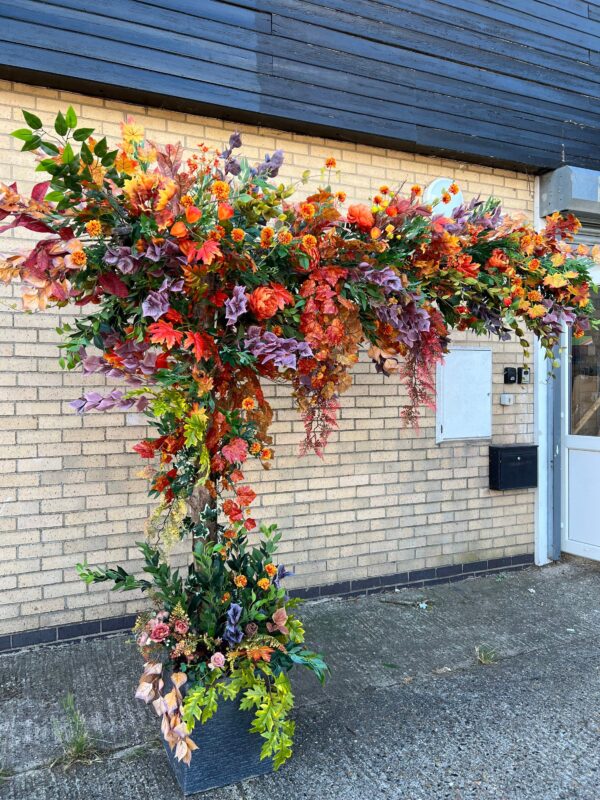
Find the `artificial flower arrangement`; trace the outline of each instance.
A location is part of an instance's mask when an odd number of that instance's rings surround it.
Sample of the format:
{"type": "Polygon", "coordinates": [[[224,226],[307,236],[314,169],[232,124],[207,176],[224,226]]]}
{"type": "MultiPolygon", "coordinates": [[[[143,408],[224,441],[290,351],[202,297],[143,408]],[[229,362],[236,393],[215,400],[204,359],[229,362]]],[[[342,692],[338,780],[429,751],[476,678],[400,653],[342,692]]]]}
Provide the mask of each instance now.
{"type": "Polygon", "coordinates": [[[19,226],[44,235],[26,255],[11,255],[0,262],[0,279],[22,281],[24,307],[31,311],[70,304],[85,308],[85,315],[62,327],[62,367],[119,379],[121,386],[105,393],[90,391],[72,403],[79,413],[129,408],[145,413],[156,434],[133,448],[151,464],[146,473],[159,503],[147,525],[147,541],[141,544],[146,578],[137,578],[121,568],[78,567],[86,582],[113,581],[117,589],[146,591],[155,609],[139,615],[135,634],[146,665],[136,697],[152,703],[162,719],[162,733],[180,761],[191,763],[193,727],[214,715],[220,699],[239,698],[241,708],[255,710],[253,730],[265,737],[262,753],[278,766],[291,755],[293,723],[288,716],[294,702],[287,673],[295,663],[312,669],[322,681],[327,671],[322,658],[304,647],[304,630],[281,583],[287,571],[274,557],[280,534],[263,524],[257,537],[250,507],[256,495],[244,478],[245,463],[254,458],[268,469],[274,456],[268,431],[273,414],[261,388],[261,379],[289,382],[306,430],[302,450],[321,454],[336,423],[340,396],[351,383],[350,372],[364,343],[378,372],[399,374],[409,393],[404,419],[416,423],[419,405],[432,403],[435,369],[447,349],[450,328],[507,338],[513,333],[527,350],[526,330],[535,333],[550,359],[565,323],[580,337],[590,326],[590,259],[584,248],[570,244],[579,222],[553,214],[543,232],[502,215],[499,201],[474,199],[445,216],[443,209],[457,188],[454,184],[434,208],[424,203],[419,185],[404,191],[382,186],[370,204],[345,205],[345,195],[329,186],[335,159],[328,159],[322,172],[322,188],[302,199],[297,198],[298,186],[275,181],[284,157],[280,150],[253,166],[238,153],[242,141],[236,132],[219,153],[203,145],[187,157],[180,145],[160,146],[146,139],[143,129],[131,120],[122,125],[122,141],[114,148],[78,123],[72,107],[47,130],[36,115],[23,111],[27,126],[14,132],[49,177],[24,198],[14,185],[0,185],[0,233],[19,226]],[[186,534],[192,540],[192,560],[185,577],[168,565],[168,546],[186,534]]]}

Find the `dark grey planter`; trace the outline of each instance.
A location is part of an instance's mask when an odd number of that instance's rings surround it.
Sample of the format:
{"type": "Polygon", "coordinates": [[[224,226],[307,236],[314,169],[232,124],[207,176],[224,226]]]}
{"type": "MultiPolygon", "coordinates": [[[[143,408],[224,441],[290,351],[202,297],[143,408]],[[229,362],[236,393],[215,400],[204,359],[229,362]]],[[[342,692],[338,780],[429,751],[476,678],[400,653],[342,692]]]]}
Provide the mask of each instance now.
{"type": "Polygon", "coordinates": [[[169,762],[184,796],[235,783],[241,780],[271,772],[273,768],[272,759],[260,760],[260,753],[264,739],[258,734],[249,731],[254,715],[251,711],[240,711],[238,701],[220,699],[217,712],[204,724],[197,723],[190,737],[198,747],[192,754],[190,767],[175,759],[174,752],[164,742],[169,762]]]}

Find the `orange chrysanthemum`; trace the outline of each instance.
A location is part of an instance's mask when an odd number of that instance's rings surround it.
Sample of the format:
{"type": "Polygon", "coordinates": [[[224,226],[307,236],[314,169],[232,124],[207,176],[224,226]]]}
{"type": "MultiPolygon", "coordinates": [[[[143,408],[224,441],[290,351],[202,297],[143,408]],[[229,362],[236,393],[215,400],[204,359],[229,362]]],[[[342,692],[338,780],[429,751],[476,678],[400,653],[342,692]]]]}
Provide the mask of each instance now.
{"type": "Polygon", "coordinates": [[[332,157],[330,157],[326,159],[325,164],[326,168],[331,169],[335,169],[337,165],[336,159],[332,157]]]}
{"type": "Polygon", "coordinates": [[[102,227],[101,223],[97,220],[94,219],[87,222],[85,226],[87,231],[89,235],[93,237],[97,237],[101,235],[102,231],[102,227]]]}
{"type": "Polygon", "coordinates": [[[288,230],[282,230],[278,233],[277,238],[278,242],[283,245],[287,245],[291,243],[293,239],[292,233],[288,230]]]}
{"type": "Polygon", "coordinates": [[[258,579],[257,584],[262,590],[267,591],[270,587],[270,582],[268,578],[263,578],[259,580],[258,579]]]}
{"type": "Polygon", "coordinates": [[[234,242],[238,243],[243,241],[245,237],[245,233],[242,229],[238,228],[233,228],[231,232],[231,237],[234,242]]]}
{"type": "Polygon", "coordinates": [[[236,575],[234,579],[234,584],[239,588],[243,588],[247,586],[248,581],[245,575],[236,575]]]}
{"type": "Polygon", "coordinates": [[[302,218],[306,220],[311,220],[314,216],[316,211],[315,206],[311,203],[302,203],[299,210],[302,218]]]}
{"type": "Polygon", "coordinates": [[[228,199],[230,192],[230,186],[227,182],[218,180],[212,183],[211,188],[212,194],[220,201],[224,201],[228,199]]]}

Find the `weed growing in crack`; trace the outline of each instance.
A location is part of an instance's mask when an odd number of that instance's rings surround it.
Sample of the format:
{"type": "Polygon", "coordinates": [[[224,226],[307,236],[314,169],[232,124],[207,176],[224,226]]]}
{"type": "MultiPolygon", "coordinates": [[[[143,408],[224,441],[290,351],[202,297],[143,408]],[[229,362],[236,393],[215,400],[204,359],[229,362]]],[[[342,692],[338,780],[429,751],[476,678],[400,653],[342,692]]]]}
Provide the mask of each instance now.
{"type": "Polygon", "coordinates": [[[484,665],[490,665],[495,663],[499,660],[497,654],[494,648],[483,643],[475,648],[476,657],[479,664],[484,665]]]}
{"type": "Polygon", "coordinates": [[[84,718],[76,707],[74,695],[70,691],[61,703],[66,717],[66,729],[56,726],[55,733],[63,749],[63,754],[52,763],[52,767],[62,765],[65,772],[77,763],[89,764],[100,759],[100,752],[96,741],[89,731],[84,718]]]}

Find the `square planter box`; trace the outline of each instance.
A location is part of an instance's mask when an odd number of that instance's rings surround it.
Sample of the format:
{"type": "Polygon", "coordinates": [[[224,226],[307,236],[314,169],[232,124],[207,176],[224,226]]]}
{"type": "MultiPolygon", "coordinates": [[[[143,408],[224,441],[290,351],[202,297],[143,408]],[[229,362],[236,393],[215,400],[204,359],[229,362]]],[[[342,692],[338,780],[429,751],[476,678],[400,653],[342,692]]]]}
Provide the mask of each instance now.
{"type": "Polygon", "coordinates": [[[235,783],[241,780],[271,772],[273,768],[271,759],[260,760],[260,753],[264,739],[258,734],[250,733],[249,729],[254,716],[251,711],[240,711],[238,701],[233,701],[220,699],[217,711],[207,723],[196,725],[191,736],[198,749],[192,753],[191,763],[189,767],[175,758],[174,753],[164,741],[169,762],[184,796],[235,783]]]}

